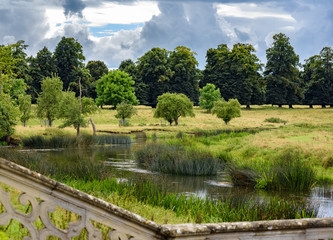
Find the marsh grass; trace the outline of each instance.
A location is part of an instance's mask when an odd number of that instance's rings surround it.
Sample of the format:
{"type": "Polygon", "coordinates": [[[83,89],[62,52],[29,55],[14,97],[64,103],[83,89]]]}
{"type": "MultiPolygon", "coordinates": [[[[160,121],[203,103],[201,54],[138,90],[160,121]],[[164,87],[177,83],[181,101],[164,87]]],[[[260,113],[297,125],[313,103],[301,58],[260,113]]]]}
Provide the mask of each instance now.
{"type": "Polygon", "coordinates": [[[185,147],[181,145],[169,144],[162,144],[157,143],[153,144],[150,144],[141,149],[140,149],[135,152],[135,157],[139,165],[149,170],[159,172],[172,174],[179,175],[202,176],[207,175],[216,175],[218,171],[222,169],[223,167],[222,161],[215,157],[209,152],[194,148],[189,147],[185,147]]]}

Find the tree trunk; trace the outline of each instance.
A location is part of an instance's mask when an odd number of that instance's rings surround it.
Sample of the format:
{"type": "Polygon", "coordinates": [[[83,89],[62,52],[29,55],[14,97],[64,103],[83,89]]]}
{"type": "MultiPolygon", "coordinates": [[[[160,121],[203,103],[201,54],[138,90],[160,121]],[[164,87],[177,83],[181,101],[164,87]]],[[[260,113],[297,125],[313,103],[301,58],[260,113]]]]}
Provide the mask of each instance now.
{"type": "Polygon", "coordinates": [[[250,105],[246,105],[246,109],[250,109],[250,105]]]}
{"type": "Polygon", "coordinates": [[[326,105],[322,105],[322,108],[326,108],[326,105]]]}
{"type": "Polygon", "coordinates": [[[52,121],[53,120],[49,119],[48,120],[49,127],[52,127],[52,121]]]}
{"type": "Polygon", "coordinates": [[[23,126],[26,127],[26,121],[24,119],[23,124],[23,126]]]}
{"type": "Polygon", "coordinates": [[[122,121],[124,127],[125,125],[125,118],[122,118],[122,121]]]}
{"type": "Polygon", "coordinates": [[[280,108],[283,106],[280,104],[277,106],[280,108]]]}
{"type": "Polygon", "coordinates": [[[96,130],[95,125],[92,119],[92,117],[90,117],[90,121],[92,125],[93,130],[93,134],[95,137],[96,133],[96,130]]]}
{"type": "Polygon", "coordinates": [[[313,108],[313,105],[311,104],[310,103],[309,108],[313,108]]]}
{"type": "Polygon", "coordinates": [[[330,108],[333,108],[333,104],[330,104],[330,108]]]}
{"type": "Polygon", "coordinates": [[[290,103],[289,105],[289,108],[292,109],[293,109],[293,107],[290,103]]]}
{"type": "Polygon", "coordinates": [[[78,124],[77,129],[77,138],[80,134],[80,124],[78,124]]]}
{"type": "Polygon", "coordinates": [[[178,119],[173,120],[175,121],[175,124],[177,127],[178,123],[178,119]]]}
{"type": "Polygon", "coordinates": [[[6,143],[9,144],[10,142],[10,135],[7,135],[5,138],[6,143]]]}

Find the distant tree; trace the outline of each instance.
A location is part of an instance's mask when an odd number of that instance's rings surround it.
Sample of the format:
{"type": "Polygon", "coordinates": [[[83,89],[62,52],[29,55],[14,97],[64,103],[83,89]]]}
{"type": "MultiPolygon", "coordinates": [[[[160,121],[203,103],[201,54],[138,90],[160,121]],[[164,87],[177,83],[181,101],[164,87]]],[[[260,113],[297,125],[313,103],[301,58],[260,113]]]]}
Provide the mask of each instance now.
{"type": "Polygon", "coordinates": [[[131,76],[133,81],[135,82],[134,86],[135,92],[135,94],[141,105],[148,105],[148,85],[146,84],[142,81],[142,77],[139,74],[138,69],[134,62],[130,59],[126,59],[121,62],[118,69],[127,73],[131,76]]]}
{"type": "Polygon", "coordinates": [[[134,105],[129,104],[124,101],[121,102],[121,103],[116,106],[117,114],[115,116],[116,118],[121,119],[122,119],[122,125],[125,126],[125,120],[126,118],[130,118],[134,115],[137,114],[137,110],[132,106],[134,105]]]}
{"type": "Polygon", "coordinates": [[[229,101],[225,101],[224,99],[220,99],[220,100],[214,103],[214,106],[212,110],[212,114],[216,114],[218,118],[220,118],[224,121],[226,125],[234,118],[242,116],[241,115],[241,106],[237,99],[229,99],[229,101]]]}
{"type": "Polygon", "coordinates": [[[170,67],[170,60],[169,58],[170,52],[165,49],[157,48],[153,48],[147,52],[141,57],[138,59],[138,63],[137,67],[138,71],[143,83],[147,86],[147,101],[148,105],[155,107],[157,103],[157,97],[165,93],[170,91],[170,80],[174,73],[170,67]]]}
{"type": "Polygon", "coordinates": [[[111,105],[115,106],[124,101],[125,101],[131,104],[136,105],[139,103],[135,96],[133,87],[134,83],[132,79],[127,73],[117,70],[114,70],[103,76],[102,78],[97,81],[97,87],[96,85],[97,92],[97,96],[96,102],[98,106],[111,105]]]}
{"type": "Polygon", "coordinates": [[[31,110],[31,96],[29,95],[20,95],[18,98],[19,107],[20,113],[20,119],[23,124],[24,128],[26,126],[26,122],[32,117],[31,110]]]}
{"type": "Polygon", "coordinates": [[[42,80],[53,75],[57,73],[57,69],[55,64],[55,60],[53,54],[49,51],[47,47],[45,47],[37,53],[36,57],[32,57],[28,58],[29,70],[29,74],[31,77],[31,81],[29,84],[28,95],[29,93],[32,97],[32,103],[36,103],[38,95],[41,91],[41,84],[42,80]]]}
{"type": "Polygon", "coordinates": [[[85,58],[83,54],[82,45],[78,41],[73,38],[69,38],[63,37],[56,47],[54,54],[55,61],[58,73],[60,78],[63,82],[63,86],[65,90],[68,90],[71,86],[72,81],[77,84],[79,76],[77,70],[84,67],[83,60],[84,62],[85,58]]]}
{"type": "Polygon", "coordinates": [[[301,87],[301,81],[299,77],[299,71],[297,67],[299,64],[299,56],[294,52],[294,48],[290,45],[289,38],[284,34],[280,33],[273,36],[274,41],[272,47],[266,50],[266,56],[267,60],[266,69],[264,73],[267,84],[266,87],[266,92],[267,102],[273,104],[279,105],[281,107],[282,104],[288,104],[291,109],[292,105],[300,102],[303,98],[303,90],[301,87]]]}
{"type": "Polygon", "coordinates": [[[209,83],[201,89],[200,90],[199,106],[202,108],[207,110],[207,112],[211,112],[211,110],[213,107],[215,102],[222,98],[221,97],[221,96],[219,88],[217,90],[214,84],[211,84],[209,83]]]}
{"type": "Polygon", "coordinates": [[[240,102],[248,107],[252,104],[263,104],[263,89],[260,82],[261,76],[258,71],[261,70],[261,65],[257,56],[254,54],[255,50],[252,45],[248,44],[236,43],[233,47],[231,51],[226,44],[221,44],[215,49],[209,49],[206,56],[207,60],[206,69],[205,67],[203,81],[201,81],[201,88],[208,83],[211,83],[221,90],[221,96],[225,99],[237,98],[240,102]]]}
{"type": "Polygon", "coordinates": [[[170,80],[170,92],[177,93],[182,93],[189,97],[192,102],[198,105],[199,91],[199,70],[197,69],[198,63],[195,57],[196,53],[191,51],[191,49],[183,46],[177,46],[174,50],[170,55],[170,68],[174,73],[170,80]]]}
{"type": "Polygon", "coordinates": [[[313,56],[306,60],[306,64],[304,66],[303,79],[307,84],[305,95],[305,103],[312,105],[316,104],[324,106],[328,104],[332,106],[333,104],[333,49],[329,47],[325,47],[321,50],[320,55],[313,56]]]}
{"type": "Polygon", "coordinates": [[[57,117],[65,120],[63,124],[59,126],[62,128],[72,126],[77,130],[77,136],[80,136],[80,127],[86,127],[89,121],[85,117],[90,114],[98,110],[98,109],[93,99],[84,97],[80,98],[75,96],[75,92],[63,92],[60,103],[59,110],[57,114],[57,117]]]}
{"type": "Polygon", "coordinates": [[[97,80],[98,80],[103,76],[109,73],[107,72],[109,71],[106,65],[103,61],[98,60],[96,61],[89,61],[86,66],[87,69],[89,70],[91,77],[90,83],[89,83],[87,91],[87,96],[91,97],[91,98],[95,99],[97,98],[97,94],[96,90],[97,80]]]}
{"type": "Polygon", "coordinates": [[[37,115],[40,119],[47,118],[50,128],[52,125],[52,123],[57,117],[60,101],[62,96],[62,92],[63,84],[59,77],[55,76],[51,77],[53,78],[47,77],[42,81],[41,89],[42,91],[37,100],[37,115]]]}
{"type": "Polygon", "coordinates": [[[178,125],[178,121],[179,117],[188,117],[186,116],[194,117],[195,115],[193,111],[193,104],[187,96],[183,94],[170,93],[166,93],[158,97],[158,101],[154,115],[155,118],[163,118],[168,121],[171,126],[172,122],[175,122],[175,125],[178,125]]]}

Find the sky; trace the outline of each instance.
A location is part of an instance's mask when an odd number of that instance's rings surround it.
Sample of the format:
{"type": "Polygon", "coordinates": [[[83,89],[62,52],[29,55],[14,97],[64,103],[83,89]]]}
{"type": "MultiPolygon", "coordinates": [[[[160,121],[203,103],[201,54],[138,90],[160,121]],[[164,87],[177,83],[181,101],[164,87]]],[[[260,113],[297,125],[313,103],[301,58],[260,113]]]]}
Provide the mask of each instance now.
{"type": "Polygon", "coordinates": [[[135,61],[153,47],[164,48],[171,51],[178,46],[185,46],[197,53],[196,57],[199,63],[199,68],[204,70],[206,62],[206,53],[208,49],[215,48],[220,44],[227,44],[231,49],[233,44],[241,42],[251,44],[255,47],[257,55],[262,63],[266,63],[266,49],[271,47],[273,35],[281,32],[287,35],[301,61],[319,53],[324,46],[333,47],[333,0],[209,0],[205,1],[201,0],[154,0],[43,0],[0,0],[0,44],[10,44],[23,39],[28,46],[27,55],[34,55],[45,46],[52,52],[63,36],[75,38],[83,47],[83,52],[87,62],[91,60],[102,60],[110,69],[117,68],[122,60],[129,59],[135,61]]]}

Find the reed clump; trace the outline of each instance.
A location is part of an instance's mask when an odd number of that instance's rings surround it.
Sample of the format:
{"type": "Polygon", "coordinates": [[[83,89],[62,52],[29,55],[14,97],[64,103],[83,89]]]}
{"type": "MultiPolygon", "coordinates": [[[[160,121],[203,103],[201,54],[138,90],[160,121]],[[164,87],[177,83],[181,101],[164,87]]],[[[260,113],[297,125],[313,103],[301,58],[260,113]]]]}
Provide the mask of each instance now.
{"type": "Polygon", "coordinates": [[[135,157],[139,165],[149,170],[159,172],[172,174],[179,175],[202,176],[206,175],[216,175],[218,171],[222,169],[223,166],[222,161],[215,157],[209,152],[198,149],[191,147],[185,147],[180,145],[155,143],[154,144],[150,144],[139,150],[135,152],[135,157]]]}

